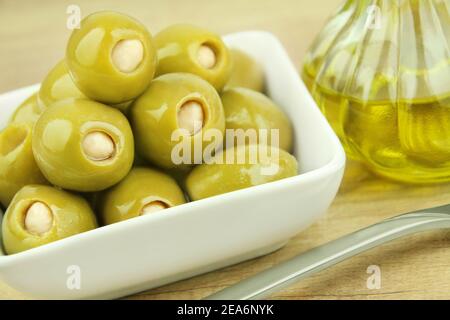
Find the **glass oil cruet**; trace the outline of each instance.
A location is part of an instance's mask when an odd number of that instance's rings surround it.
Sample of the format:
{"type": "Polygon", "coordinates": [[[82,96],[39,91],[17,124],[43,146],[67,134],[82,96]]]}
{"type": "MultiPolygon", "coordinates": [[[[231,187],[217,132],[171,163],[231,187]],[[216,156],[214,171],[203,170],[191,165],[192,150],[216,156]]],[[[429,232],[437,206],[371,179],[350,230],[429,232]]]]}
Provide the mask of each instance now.
{"type": "Polygon", "coordinates": [[[371,170],[380,175],[404,182],[423,183],[450,181],[450,0],[347,0],[327,23],[308,52],[302,72],[302,76],[316,101],[342,142],[349,157],[363,161],[371,170]]]}

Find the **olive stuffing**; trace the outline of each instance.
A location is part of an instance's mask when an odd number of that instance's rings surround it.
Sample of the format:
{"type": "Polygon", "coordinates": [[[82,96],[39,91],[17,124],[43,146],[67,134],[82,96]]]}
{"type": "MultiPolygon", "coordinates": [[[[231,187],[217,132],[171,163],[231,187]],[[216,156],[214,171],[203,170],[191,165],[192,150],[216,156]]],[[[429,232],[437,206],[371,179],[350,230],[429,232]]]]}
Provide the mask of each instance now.
{"type": "MultiPolygon", "coordinates": [[[[174,138],[173,134],[179,130],[185,133],[184,141],[190,145],[193,153],[195,144],[201,145],[205,138],[204,133],[212,129],[217,130],[222,136],[225,129],[225,117],[221,100],[216,90],[209,83],[197,76],[186,73],[169,73],[154,79],[147,90],[136,100],[131,108],[131,119],[138,152],[147,160],[157,166],[167,169],[175,168],[182,169],[190,166],[194,161],[189,161],[181,163],[174,161],[173,153],[175,146],[179,144],[179,140],[174,138]]],[[[189,159],[193,159],[193,154],[189,159]]]]}
{"type": "Polygon", "coordinates": [[[29,185],[22,188],[15,196],[4,217],[2,227],[3,242],[5,249],[8,254],[16,253],[33,248],[83,232],[91,230],[97,227],[97,223],[96,218],[88,203],[83,198],[49,186],[35,185],[29,185]]]}
{"type": "Polygon", "coordinates": [[[231,73],[231,65],[230,54],[228,49],[219,36],[207,30],[193,25],[180,24],[168,27],[155,35],[155,43],[157,48],[158,60],[157,75],[176,72],[182,72],[195,74],[207,81],[218,90],[221,91],[229,80],[231,73]]]}
{"type": "Polygon", "coordinates": [[[130,17],[116,12],[105,11],[92,14],[82,20],[80,28],[74,30],[68,42],[66,53],[66,59],[70,73],[75,83],[85,95],[92,99],[108,104],[118,104],[132,100],[142,93],[153,78],[156,67],[156,52],[151,35],[141,23],[130,17]]]}
{"type": "Polygon", "coordinates": [[[143,167],[136,167],[118,184],[112,188],[102,193],[99,208],[99,213],[104,224],[109,224],[140,216],[149,214],[185,203],[184,193],[173,178],[167,174],[157,170],[143,167]]]}
{"type": "Polygon", "coordinates": [[[47,109],[41,116],[35,125],[33,139],[33,153],[39,167],[46,178],[53,184],[65,189],[83,192],[91,192],[103,190],[117,183],[126,176],[131,168],[134,158],[134,141],[130,126],[127,119],[120,111],[97,102],[81,99],[69,99],[57,102],[47,109]]]}

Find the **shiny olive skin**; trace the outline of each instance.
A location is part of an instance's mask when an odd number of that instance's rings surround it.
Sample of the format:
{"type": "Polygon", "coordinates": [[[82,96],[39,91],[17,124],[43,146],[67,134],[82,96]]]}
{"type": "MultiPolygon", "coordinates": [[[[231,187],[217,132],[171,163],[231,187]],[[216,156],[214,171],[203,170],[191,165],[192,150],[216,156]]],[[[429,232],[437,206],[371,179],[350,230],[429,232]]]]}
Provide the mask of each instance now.
{"type": "Polygon", "coordinates": [[[126,178],[125,178],[117,185],[103,192],[100,199],[99,212],[102,222],[107,225],[139,216],[143,214],[143,209],[146,205],[155,201],[164,203],[168,207],[173,207],[182,204],[186,202],[183,192],[174,179],[168,175],[160,171],[153,169],[141,167],[137,167],[132,169],[126,178]]]}
{"type": "MultiPolygon", "coordinates": [[[[194,168],[186,179],[186,188],[191,200],[198,200],[270,182],[290,177],[297,175],[298,168],[297,160],[291,155],[285,151],[274,147],[270,147],[270,153],[272,160],[262,158],[258,156],[256,161],[252,162],[249,156],[250,146],[246,145],[241,145],[234,148],[226,149],[215,156],[226,160],[227,153],[234,151],[234,158],[230,156],[235,162],[231,163],[225,161],[221,164],[217,163],[200,165],[194,168]],[[239,152],[245,152],[246,157],[244,162],[238,162],[239,156],[239,152]],[[269,164],[274,164],[275,171],[271,171],[269,164]],[[279,152],[277,157],[275,152],[279,152]]],[[[262,152],[260,154],[267,154],[262,152]]]]}
{"type": "Polygon", "coordinates": [[[176,168],[184,171],[193,161],[188,164],[176,164],[172,158],[172,150],[183,141],[191,145],[192,154],[194,152],[194,144],[201,145],[203,149],[208,143],[201,143],[206,140],[204,134],[212,128],[223,135],[225,127],[225,119],[222,104],[219,96],[215,89],[206,81],[195,75],[186,73],[173,73],[164,75],[154,79],[147,90],[134,103],[130,111],[130,116],[138,152],[146,160],[160,167],[167,169],[176,168]],[[201,104],[206,115],[202,130],[194,135],[172,140],[172,134],[179,129],[177,115],[180,108],[186,101],[196,101],[201,104]]]}
{"type": "Polygon", "coordinates": [[[53,184],[65,189],[83,192],[91,192],[103,190],[115,184],[125,177],[131,168],[134,158],[134,142],[131,128],[126,118],[120,111],[97,102],[80,99],[67,99],[55,103],[44,112],[34,127],[33,146],[33,152],[39,167],[48,180],[53,184]],[[114,153],[110,158],[100,161],[95,161],[88,157],[82,146],[83,142],[87,135],[94,132],[100,132],[109,136],[114,146],[114,153]]]}
{"type": "Polygon", "coordinates": [[[32,147],[32,126],[28,123],[12,123],[0,133],[0,201],[6,208],[14,196],[23,186],[30,184],[46,184],[48,183],[39,169],[33,156],[32,147]]]}
{"type": "Polygon", "coordinates": [[[16,110],[10,119],[10,123],[28,123],[32,125],[37,121],[43,111],[43,109],[39,106],[38,102],[37,93],[35,93],[25,100],[16,110]]]}
{"type": "Polygon", "coordinates": [[[77,234],[97,228],[96,218],[88,203],[83,198],[49,186],[35,185],[28,185],[23,188],[16,194],[3,219],[2,227],[3,243],[7,254],[12,254],[20,252],[59,240],[77,234]],[[25,216],[27,211],[34,202],[41,202],[48,206],[51,210],[53,219],[50,230],[40,235],[30,233],[26,228],[24,222],[25,216]]]}
{"type": "Polygon", "coordinates": [[[229,51],[219,36],[209,31],[199,27],[183,24],[173,25],[156,34],[154,39],[158,52],[158,60],[157,75],[175,72],[184,72],[196,74],[211,83],[216,89],[220,91],[228,81],[231,74],[231,63],[229,51]],[[198,63],[197,52],[200,46],[204,44],[210,46],[214,52],[217,60],[213,68],[204,68],[198,63]]]}
{"type": "Polygon", "coordinates": [[[264,92],[265,86],[265,77],[263,68],[250,56],[244,52],[240,50],[236,49],[230,49],[231,58],[232,62],[232,70],[230,78],[225,88],[239,87],[243,87],[251,89],[260,92],[264,92]]]}
{"type": "Polygon", "coordinates": [[[48,107],[55,102],[69,98],[86,98],[86,97],[75,84],[70,76],[68,68],[65,60],[62,60],[51,70],[43,81],[40,88],[38,95],[38,102],[41,108],[44,109],[48,107]]]}
{"type": "Polygon", "coordinates": [[[293,130],[290,122],[288,118],[278,106],[271,100],[263,94],[246,88],[230,88],[223,91],[221,96],[226,118],[226,129],[253,129],[257,130],[262,129],[267,129],[267,136],[271,145],[277,146],[289,152],[292,147],[292,142],[293,130]],[[277,129],[279,133],[279,140],[277,145],[269,139],[271,135],[270,129],[277,129]]]}
{"type": "Polygon", "coordinates": [[[146,88],[154,76],[156,65],[156,52],[151,35],[141,23],[126,15],[109,11],[102,11],[90,15],[82,20],[80,28],[74,30],[69,40],[66,51],[66,60],[72,77],[76,84],[85,95],[94,100],[109,104],[118,104],[132,100],[141,94],[146,88]],[[134,70],[127,72],[120,71],[112,61],[112,51],[121,40],[139,40],[143,47],[143,58],[134,70]]]}

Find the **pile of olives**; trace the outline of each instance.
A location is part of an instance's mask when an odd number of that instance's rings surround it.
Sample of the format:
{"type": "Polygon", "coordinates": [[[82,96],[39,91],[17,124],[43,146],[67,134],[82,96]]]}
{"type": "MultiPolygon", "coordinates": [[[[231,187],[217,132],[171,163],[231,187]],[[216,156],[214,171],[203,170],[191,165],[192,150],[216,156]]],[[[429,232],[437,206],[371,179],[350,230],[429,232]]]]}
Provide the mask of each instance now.
{"type": "MultiPolygon", "coordinates": [[[[153,37],[141,23],[126,15],[114,12],[105,11],[91,14],[82,21],[79,28],[74,30],[68,42],[65,57],[48,73],[39,90],[20,105],[7,126],[0,134],[0,202],[6,210],[2,225],[3,245],[7,254],[16,253],[105,225],[152,213],[192,201],[297,175],[297,161],[289,152],[292,146],[292,128],[289,120],[279,107],[264,94],[264,74],[260,65],[244,52],[227,48],[219,36],[202,28],[189,25],[172,25],[153,37]],[[193,146],[206,140],[205,132],[211,128],[224,135],[226,129],[279,129],[279,147],[268,145],[269,151],[277,155],[279,169],[275,175],[261,174],[262,162],[181,164],[173,162],[171,156],[175,143],[170,137],[176,129],[182,129],[189,144],[193,146]]],[[[239,145],[231,143],[215,153],[214,157],[251,147],[249,143],[239,145]]]]}

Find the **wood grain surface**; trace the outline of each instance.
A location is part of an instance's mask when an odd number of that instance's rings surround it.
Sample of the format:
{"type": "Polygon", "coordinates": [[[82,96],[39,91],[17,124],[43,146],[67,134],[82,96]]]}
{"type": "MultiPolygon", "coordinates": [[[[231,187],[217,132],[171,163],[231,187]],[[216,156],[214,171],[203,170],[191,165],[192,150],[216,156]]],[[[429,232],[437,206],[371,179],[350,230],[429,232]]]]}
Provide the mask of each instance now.
{"type": "MultiPolygon", "coordinates": [[[[202,25],[222,34],[243,30],[266,30],[274,33],[284,44],[294,62],[299,65],[309,45],[327,18],[342,1],[336,0],[226,0],[188,0],[96,1],[0,0],[0,92],[39,82],[56,62],[63,57],[65,44],[70,33],[66,28],[66,9],[68,4],[79,4],[83,15],[96,11],[107,9],[125,12],[144,22],[153,34],[172,23],[187,22],[202,25]]],[[[249,276],[316,246],[381,220],[402,213],[443,204],[450,203],[450,185],[420,186],[403,185],[381,179],[369,173],[360,164],[349,161],[343,184],[334,203],[325,217],[294,238],[282,249],[270,255],[133,296],[128,299],[200,299],[249,276]]],[[[273,299],[450,299],[450,232],[432,231],[404,238],[367,252],[306,279],[291,287],[274,295],[273,299]],[[382,279],[381,289],[367,289],[367,268],[371,265],[380,266],[382,279]]],[[[21,299],[26,297],[0,282],[0,299],[21,299]]]]}

